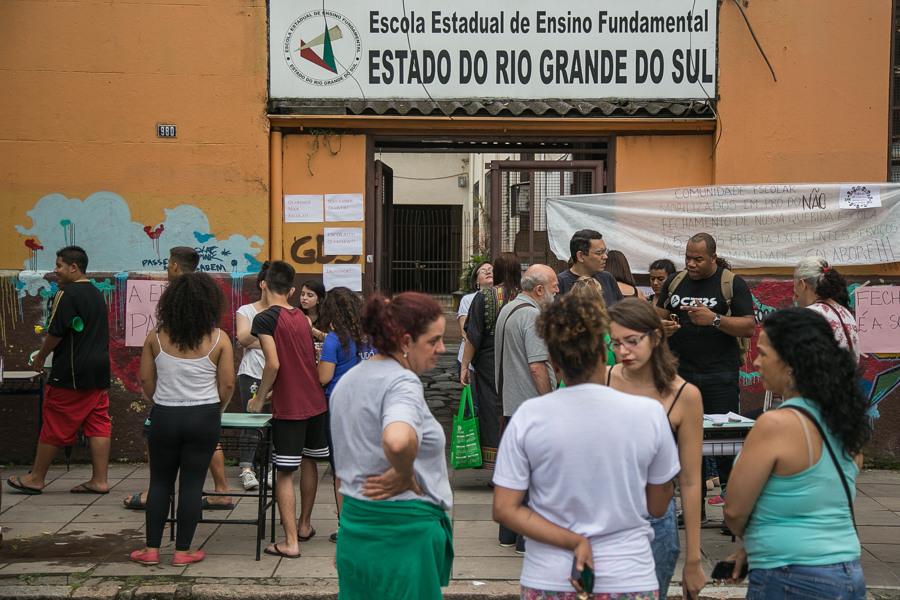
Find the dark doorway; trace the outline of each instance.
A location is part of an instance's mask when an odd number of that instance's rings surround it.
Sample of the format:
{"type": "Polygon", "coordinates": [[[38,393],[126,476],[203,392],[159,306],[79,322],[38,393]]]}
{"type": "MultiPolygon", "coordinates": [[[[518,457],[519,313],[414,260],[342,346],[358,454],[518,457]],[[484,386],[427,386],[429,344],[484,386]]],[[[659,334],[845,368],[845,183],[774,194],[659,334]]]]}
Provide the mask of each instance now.
{"type": "Polygon", "coordinates": [[[391,285],[394,292],[414,291],[429,294],[439,300],[450,301],[452,291],[457,290],[461,266],[460,258],[462,251],[462,207],[457,205],[393,205],[393,264],[391,285]]]}

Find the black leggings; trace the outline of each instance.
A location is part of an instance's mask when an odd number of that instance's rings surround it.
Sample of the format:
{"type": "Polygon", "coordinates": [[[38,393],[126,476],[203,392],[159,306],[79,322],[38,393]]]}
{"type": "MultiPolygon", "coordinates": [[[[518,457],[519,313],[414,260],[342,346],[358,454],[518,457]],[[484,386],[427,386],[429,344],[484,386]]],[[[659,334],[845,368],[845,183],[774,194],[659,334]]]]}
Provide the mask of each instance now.
{"type": "Polygon", "coordinates": [[[202,491],[208,469],[220,437],[221,427],[220,404],[212,404],[184,407],[156,406],[148,439],[150,462],[150,483],[146,506],[146,531],[147,547],[160,548],[169,510],[169,499],[174,492],[176,477],[180,481],[177,514],[176,551],[190,551],[193,536],[202,514],[202,491]]]}

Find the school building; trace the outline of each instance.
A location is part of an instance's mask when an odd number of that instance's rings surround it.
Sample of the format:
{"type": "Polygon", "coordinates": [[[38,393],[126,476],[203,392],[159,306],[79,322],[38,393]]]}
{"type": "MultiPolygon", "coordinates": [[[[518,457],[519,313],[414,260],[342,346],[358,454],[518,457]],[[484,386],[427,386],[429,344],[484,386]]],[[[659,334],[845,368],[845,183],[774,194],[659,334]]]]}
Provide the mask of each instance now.
{"type": "MultiPolygon", "coordinates": [[[[199,249],[202,270],[218,274],[236,309],[255,293],[255,273],[265,259],[292,262],[301,281],[310,278],[357,287],[366,294],[422,290],[450,305],[462,269],[473,253],[515,251],[525,263],[559,264],[548,243],[546,197],[705,186],[900,181],[900,57],[897,0],[823,0],[810,4],[706,0],[617,2],[528,0],[515,4],[459,0],[450,8],[434,0],[308,3],[285,0],[192,0],[185,3],[7,0],[0,5],[0,281],[0,349],[7,369],[21,370],[42,339],[33,329],[46,319],[56,249],[75,242],[90,255],[89,275],[108,297],[111,327],[113,458],[143,458],[144,445],[135,434],[149,407],[138,391],[139,348],[126,345],[128,281],[163,278],[169,248],[186,244],[199,249]]],[[[876,420],[872,452],[900,457],[900,360],[886,355],[868,357],[863,366],[876,420]]],[[[24,399],[0,404],[4,459],[30,460],[37,437],[37,404],[24,399]]],[[[790,304],[790,268],[740,268],[763,308],[790,304]]],[[[872,262],[839,269],[854,283],[900,284],[900,262],[872,262]]],[[[759,403],[763,390],[747,364],[744,382],[748,407],[759,403]]]]}

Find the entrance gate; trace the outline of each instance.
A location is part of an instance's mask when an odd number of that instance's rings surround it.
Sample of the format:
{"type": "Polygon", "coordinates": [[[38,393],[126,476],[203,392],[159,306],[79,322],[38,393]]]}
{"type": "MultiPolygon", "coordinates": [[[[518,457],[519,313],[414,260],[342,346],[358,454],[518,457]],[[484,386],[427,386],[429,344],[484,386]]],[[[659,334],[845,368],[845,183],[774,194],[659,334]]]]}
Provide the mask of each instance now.
{"type": "Polygon", "coordinates": [[[504,252],[515,252],[523,265],[546,264],[558,271],[565,269],[566,261],[559,261],[550,249],[547,230],[546,209],[546,198],[551,196],[599,193],[606,192],[606,180],[603,161],[585,160],[570,161],[493,161],[486,166],[491,170],[491,256],[495,257],[504,252]]]}

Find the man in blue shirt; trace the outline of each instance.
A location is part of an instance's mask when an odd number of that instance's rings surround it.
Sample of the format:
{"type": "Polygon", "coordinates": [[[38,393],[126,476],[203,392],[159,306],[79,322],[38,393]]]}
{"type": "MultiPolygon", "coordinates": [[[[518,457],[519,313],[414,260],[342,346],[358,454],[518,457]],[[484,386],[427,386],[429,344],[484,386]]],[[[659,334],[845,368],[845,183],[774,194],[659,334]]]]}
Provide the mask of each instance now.
{"type": "Polygon", "coordinates": [[[571,268],[557,275],[559,287],[559,294],[565,294],[580,277],[585,276],[593,277],[600,283],[607,309],[623,298],[622,294],[614,277],[605,270],[607,255],[607,248],[600,232],[594,230],[584,229],[575,233],[570,240],[570,249],[572,264],[571,268]]]}

